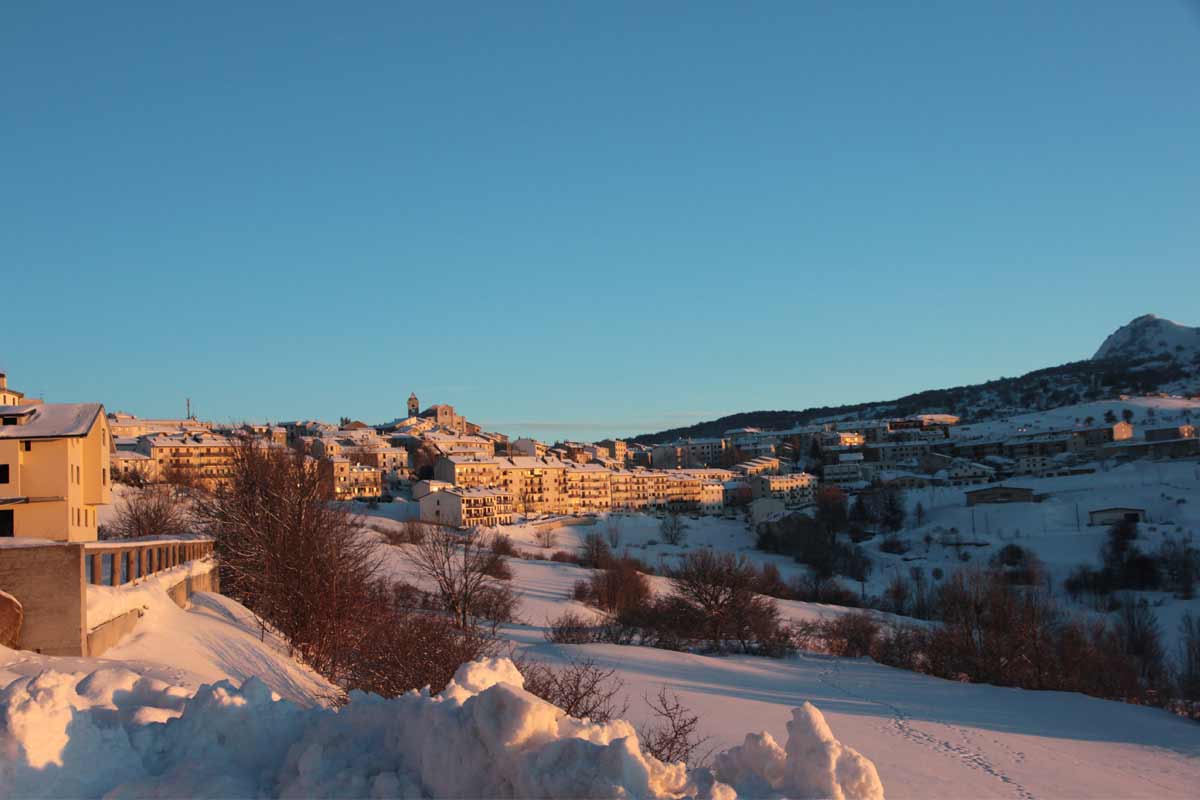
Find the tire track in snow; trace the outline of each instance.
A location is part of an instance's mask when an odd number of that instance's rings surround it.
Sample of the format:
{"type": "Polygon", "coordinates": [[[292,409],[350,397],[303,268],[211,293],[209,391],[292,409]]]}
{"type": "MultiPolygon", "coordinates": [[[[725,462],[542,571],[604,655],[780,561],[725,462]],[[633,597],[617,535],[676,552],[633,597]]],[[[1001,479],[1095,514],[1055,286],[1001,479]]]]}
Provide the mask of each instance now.
{"type": "MultiPolygon", "coordinates": [[[[830,666],[821,669],[816,677],[828,686],[852,698],[882,707],[891,715],[891,720],[881,729],[895,734],[931,751],[956,760],[970,768],[992,776],[1010,787],[1021,800],[1036,800],[1035,795],[993,763],[981,750],[972,745],[973,735],[969,730],[960,726],[953,726],[964,742],[958,744],[939,737],[915,726],[908,715],[892,703],[869,697],[848,689],[840,683],[840,662],[831,656],[830,666]]],[[[1005,747],[1019,763],[1024,760],[1024,755],[1005,747]]]]}

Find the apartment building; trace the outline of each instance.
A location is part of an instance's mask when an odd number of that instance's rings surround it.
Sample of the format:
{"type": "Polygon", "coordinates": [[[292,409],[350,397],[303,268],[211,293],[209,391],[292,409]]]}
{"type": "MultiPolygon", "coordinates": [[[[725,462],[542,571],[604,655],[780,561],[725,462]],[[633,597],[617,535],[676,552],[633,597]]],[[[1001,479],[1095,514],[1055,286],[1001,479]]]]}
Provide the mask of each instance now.
{"type": "Polygon", "coordinates": [[[472,488],[454,487],[425,495],[419,501],[421,521],[462,529],[478,527],[490,527],[511,524],[513,517],[512,497],[506,490],[498,488],[472,488]]]}
{"type": "Polygon", "coordinates": [[[1197,430],[1195,426],[1191,424],[1179,424],[1175,425],[1154,428],[1145,430],[1143,436],[1146,441],[1168,441],[1180,439],[1189,439],[1197,437],[1197,430]]]}
{"type": "Polygon", "coordinates": [[[322,469],[326,470],[331,479],[335,500],[350,500],[361,497],[366,498],[380,497],[382,490],[381,472],[378,468],[353,462],[345,456],[336,456],[318,461],[322,469]]]}
{"type": "Polygon", "coordinates": [[[212,431],[213,423],[189,418],[183,419],[144,419],[122,411],[108,414],[108,423],[111,435],[115,439],[134,439],[153,434],[203,433],[212,431]]]}
{"type": "Polygon", "coordinates": [[[483,457],[472,455],[444,455],[437,460],[434,466],[434,479],[443,482],[462,487],[483,487],[501,485],[500,465],[501,459],[493,457],[483,457]]]}
{"type": "Polygon", "coordinates": [[[440,453],[444,455],[460,455],[484,457],[490,457],[495,455],[495,443],[488,438],[475,434],[457,433],[445,430],[432,430],[420,435],[421,440],[432,446],[440,453]]]}
{"type": "Polygon", "coordinates": [[[153,471],[159,480],[173,480],[183,482],[193,482],[210,491],[228,482],[232,475],[232,466],[236,442],[228,437],[206,432],[192,432],[177,434],[156,434],[140,437],[136,451],[147,456],[154,462],[153,471]]]}
{"type": "Polygon", "coordinates": [[[734,465],[732,472],[745,477],[767,474],[778,474],[781,470],[781,463],[779,458],[768,456],[762,456],[734,465]]]}
{"type": "Polygon", "coordinates": [[[814,502],[817,483],[816,476],[803,472],[784,475],[761,475],[750,478],[751,493],[754,499],[768,497],[782,500],[788,504],[806,504],[814,502]]]}
{"type": "Polygon", "coordinates": [[[600,465],[592,463],[569,464],[564,471],[567,506],[566,513],[574,514],[606,512],[612,509],[610,470],[600,465]]]}
{"type": "Polygon", "coordinates": [[[623,440],[611,439],[607,439],[596,442],[597,445],[603,447],[609,452],[609,456],[623,465],[626,461],[626,457],[628,453],[627,443],[623,440]]]}
{"type": "Polygon", "coordinates": [[[97,403],[59,404],[36,403],[0,406],[0,537],[21,537],[66,541],[91,541],[97,538],[97,507],[111,503],[110,451],[112,446],[111,434],[102,404],[97,403]]]}

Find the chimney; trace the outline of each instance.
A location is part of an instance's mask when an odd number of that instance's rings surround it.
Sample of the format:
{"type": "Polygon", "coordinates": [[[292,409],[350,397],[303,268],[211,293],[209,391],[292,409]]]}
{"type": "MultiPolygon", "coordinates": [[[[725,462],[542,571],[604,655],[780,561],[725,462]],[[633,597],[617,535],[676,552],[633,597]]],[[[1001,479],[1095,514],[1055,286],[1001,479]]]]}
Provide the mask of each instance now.
{"type": "Polygon", "coordinates": [[[7,381],[5,372],[0,372],[0,390],[4,390],[7,386],[7,381]]]}

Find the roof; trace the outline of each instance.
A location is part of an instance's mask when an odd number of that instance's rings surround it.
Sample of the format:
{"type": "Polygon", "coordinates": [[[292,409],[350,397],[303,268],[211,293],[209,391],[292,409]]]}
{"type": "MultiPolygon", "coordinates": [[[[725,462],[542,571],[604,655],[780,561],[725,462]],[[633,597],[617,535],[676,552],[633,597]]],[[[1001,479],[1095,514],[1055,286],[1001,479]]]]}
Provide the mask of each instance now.
{"type": "Polygon", "coordinates": [[[0,425],[0,439],[23,439],[78,437],[87,435],[103,411],[102,403],[44,403],[13,406],[0,406],[0,416],[25,416],[29,421],[16,425],[0,425]]]}

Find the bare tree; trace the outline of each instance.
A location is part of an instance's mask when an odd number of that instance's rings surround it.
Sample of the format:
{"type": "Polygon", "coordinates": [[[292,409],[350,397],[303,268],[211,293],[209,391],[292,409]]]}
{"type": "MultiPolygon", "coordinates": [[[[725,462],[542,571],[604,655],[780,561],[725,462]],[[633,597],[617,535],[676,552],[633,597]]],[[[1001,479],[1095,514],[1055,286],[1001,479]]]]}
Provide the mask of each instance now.
{"type": "Polygon", "coordinates": [[[372,606],[379,560],[373,538],[363,534],[357,520],[339,504],[330,502],[333,490],[324,472],[311,460],[296,452],[268,447],[259,442],[245,441],[233,448],[230,484],[196,500],[197,519],[216,538],[223,590],[255,612],[263,626],[273,627],[312,666],[331,680],[340,681],[362,644],[374,633],[365,613],[372,606]]]}
{"type": "Polygon", "coordinates": [[[686,524],[683,520],[682,516],[676,512],[670,512],[663,519],[660,524],[660,532],[665,543],[674,546],[679,546],[686,540],[686,524]]]}
{"type": "Polygon", "coordinates": [[[697,733],[699,717],[682,705],[678,696],[662,687],[654,698],[646,697],[645,700],[655,717],[655,722],[644,725],[639,731],[642,748],[660,761],[670,763],[682,761],[693,767],[703,760],[697,758],[697,751],[709,741],[710,737],[699,737],[697,733]]]}
{"type": "Polygon", "coordinates": [[[191,526],[186,501],[176,496],[169,486],[151,485],[136,493],[127,494],[122,504],[118,507],[114,521],[109,527],[110,531],[118,537],[175,536],[190,532],[191,526]]]}
{"type": "Polygon", "coordinates": [[[557,537],[553,528],[545,527],[537,529],[537,541],[539,546],[546,549],[553,548],[556,543],[557,537]]]}
{"type": "Polygon", "coordinates": [[[477,528],[457,534],[443,527],[429,530],[423,542],[413,546],[410,552],[413,566],[419,574],[434,584],[447,612],[451,614],[457,626],[462,629],[472,627],[479,612],[499,588],[495,576],[498,572],[496,562],[502,558],[491,551],[490,540],[477,528]]]}
{"type": "Polygon", "coordinates": [[[611,549],[616,550],[620,546],[622,535],[621,526],[619,520],[615,517],[611,516],[606,520],[605,531],[608,543],[611,549]]]}

